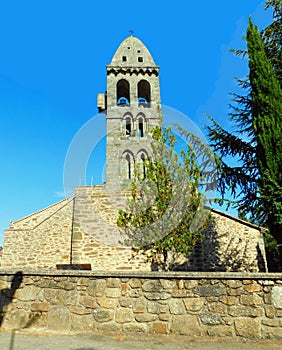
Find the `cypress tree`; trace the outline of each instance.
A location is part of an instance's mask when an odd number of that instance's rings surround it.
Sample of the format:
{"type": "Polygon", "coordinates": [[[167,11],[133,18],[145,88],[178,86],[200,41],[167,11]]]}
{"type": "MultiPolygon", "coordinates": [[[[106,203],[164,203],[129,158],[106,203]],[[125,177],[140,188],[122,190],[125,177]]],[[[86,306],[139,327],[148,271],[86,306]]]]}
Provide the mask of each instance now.
{"type": "MultiPolygon", "coordinates": [[[[282,243],[282,174],[281,170],[282,160],[282,91],[272,65],[266,56],[265,47],[257,28],[250,18],[247,33],[247,46],[249,58],[249,76],[251,91],[251,107],[253,128],[256,140],[256,150],[257,162],[261,180],[259,191],[262,200],[264,212],[267,212],[267,223],[271,233],[280,246],[282,243]]],[[[280,260],[282,261],[282,254],[280,260]]]]}
{"type": "MultiPolygon", "coordinates": [[[[231,111],[229,116],[233,131],[226,130],[219,125],[214,118],[210,117],[211,123],[207,127],[210,145],[217,155],[218,167],[218,187],[221,197],[218,202],[237,209],[240,217],[256,224],[269,228],[280,243],[279,233],[273,231],[272,220],[277,223],[275,231],[280,230],[278,225],[280,221],[278,212],[281,212],[281,192],[279,188],[279,180],[273,176],[270,178],[267,172],[263,179],[261,175],[262,168],[259,164],[260,154],[260,147],[257,143],[258,138],[254,129],[253,113],[255,110],[249,76],[242,79],[236,79],[242,91],[238,94],[232,94],[232,103],[230,107],[231,111]],[[262,194],[263,182],[272,194],[266,194],[266,188],[262,194]],[[273,196],[277,199],[270,203],[265,201],[273,196]],[[230,156],[237,161],[230,162],[230,156]],[[267,174],[268,182],[264,181],[267,174]]],[[[261,35],[266,55],[277,78],[281,89],[282,85],[282,0],[266,0],[265,9],[273,8],[273,22],[262,31],[261,35]]],[[[277,255],[277,243],[267,231],[265,235],[269,270],[276,271],[278,266],[277,255]]],[[[236,54],[244,57],[248,55],[248,50],[231,50],[236,54]]],[[[277,162],[279,167],[279,161],[276,157],[272,162],[277,162]]],[[[276,130],[279,139],[279,124],[276,130]]],[[[265,122],[271,122],[273,119],[266,119],[265,122]]]]}

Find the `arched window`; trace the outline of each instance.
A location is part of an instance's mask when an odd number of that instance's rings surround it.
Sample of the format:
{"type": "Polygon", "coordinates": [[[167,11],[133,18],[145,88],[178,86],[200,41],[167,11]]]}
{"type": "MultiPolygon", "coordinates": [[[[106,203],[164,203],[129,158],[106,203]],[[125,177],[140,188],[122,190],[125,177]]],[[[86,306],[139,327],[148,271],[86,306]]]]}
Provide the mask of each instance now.
{"type": "Polygon", "coordinates": [[[146,176],[146,172],[145,161],[146,159],[144,153],[141,154],[142,168],[142,173],[144,180],[146,176]]]}
{"type": "Polygon", "coordinates": [[[131,119],[130,117],[126,117],[125,121],[126,123],[126,135],[130,136],[132,131],[132,124],[131,119]]]}
{"type": "Polygon", "coordinates": [[[131,158],[129,154],[126,155],[127,167],[127,178],[130,179],[132,178],[132,169],[131,162],[131,158]]]}
{"type": "Polygon", "coordinates": [[[138,135],[139,137],[143,137],[144,135],[144,121],[142,117],[139,117],[138,120],[138,135]]]}
{"type": "Polygon", "coordinates": [[[140,80],[138,83],[138,106],[149,107],[150,107],[151,97],[151,90],[149,82],[145,80],[140,80]]]}
{"type": "Polygon", "coordinates": [[[129,106],[130,104],[130,86],[128,81],[124,79],[122,79],[117,82],[116,93],[117,105],[120,106],[129,106]]]}
{"type": "Polygon", "coordinates": [[[144,148],[137,153],[136,159],[138,166],[138,171],[139,171],[141,176],[144,178],[146,177],[146,166],[145,162],[149,159],[147,151],[144,148]]]}
{"type": "Polygon", "coordinates": [[[124,153],[123,151],[122,161],[121,174],[121,178],[124,179],[130,180],[131,179],[134,177],[134,169],[135,165],[134,158],[133,154],[128,150],[127,149],[124,153]]]}

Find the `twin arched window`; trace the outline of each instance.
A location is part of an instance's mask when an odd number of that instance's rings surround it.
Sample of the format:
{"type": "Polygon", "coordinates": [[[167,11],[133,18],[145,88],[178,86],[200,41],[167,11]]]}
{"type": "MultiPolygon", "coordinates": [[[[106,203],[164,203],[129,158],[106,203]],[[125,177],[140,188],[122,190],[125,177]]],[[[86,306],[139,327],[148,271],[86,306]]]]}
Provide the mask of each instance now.
{"type": "MultiPolygon", "coordinates": [[[[127,150],[123,153],[122,160],[123,158],[122,165],[123,163],[122,172],[122,177],[129,180],[133,178],[134,177],[135,165],[135,158],[131,151],[127,150]]],[[[136,161],[138,165],[140,173],[140,174],[144,179],[146,176],[146,169],[145,162],[148,158],[148,156],[147,151],[143,149],[138,152],[136,156],[136,161]]]]}
{"type": "MultiPolygon", "coordinates": [[[[130,106],[130,86],[129,82],[125,79],[122,79],[117,82],[116,91],[116,102],[118,106],[130,106]]],[[[150,83],[146,80],[143,79],[138,82],[137,89],[138,106],[149,107],[150,107],[151,97],[151,90],[150,83]]]]}
{"type": "Polygon", "coordinates": [[[144,137],[146,128],[146,123],[145,116],[142,114],[138,114],[136,119],[134,123],[133,122],[133,118],[131,114],[132,113],[126,113],[123,118],[123,121],[122,130],[124,130],[124,134],[127,136],[133,136],[144,137]]]}

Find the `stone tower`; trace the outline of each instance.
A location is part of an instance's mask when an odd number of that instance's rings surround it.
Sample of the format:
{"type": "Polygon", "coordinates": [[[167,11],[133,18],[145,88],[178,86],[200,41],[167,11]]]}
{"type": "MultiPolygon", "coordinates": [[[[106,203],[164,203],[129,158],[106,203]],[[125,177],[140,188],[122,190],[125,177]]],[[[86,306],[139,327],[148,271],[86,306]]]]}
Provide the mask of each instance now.
{"type": "Polygon", "coordinates": [[[134,175],[134,169],[138,163],[141,170],[144,159],[150,156],[151,133],[150,132],[154,126],[160,125],[160,116],[161,110],[159,76],[159,68],[155,63],[150,53],[144,44],[137,37],[128,36],[120,45],[114,55],[111,62],[107,67],[107,92],[105,96],[100,94],[98,97],[98,108],[106,113],[107,127],[106,156],[106,181],[108,189],[117,189],[126,185],[134,175]]]}

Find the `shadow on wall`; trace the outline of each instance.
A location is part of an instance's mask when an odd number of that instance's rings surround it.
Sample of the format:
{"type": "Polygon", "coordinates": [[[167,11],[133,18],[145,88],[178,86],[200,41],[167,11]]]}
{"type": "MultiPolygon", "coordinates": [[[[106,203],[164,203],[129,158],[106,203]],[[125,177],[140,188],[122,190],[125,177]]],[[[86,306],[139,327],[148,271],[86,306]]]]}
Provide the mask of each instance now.
{"type": "Polygon", "coordinates": [[[259,269],[259,272],[265,272],[266,270],[265,262],[259,245],[256,246],[256,252],[253,257],[250,254],[250,244],[248,240],[243,240],[235,235],[223,234],[219,235],[216,229],[215,219],[212,219],[210,224],[205,233],[205,237],[202,242],[198,242],[192,251],[188,259],[183,264],[174,264],[173,271],[220,271],[224,272],[228,271],[231,272],[242,271],[255,272],[259,269]]]}
{"type": "Polygon", "coordinates": [[[13,299],[13,297],[16,291],[19,287],[23,279],[21,271],[17,271],[14,275],[12,279],[10,288],[5,288],[0,290],[0,327],[1,329],[2,322],[8,305],[13,299]]]}

